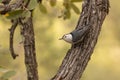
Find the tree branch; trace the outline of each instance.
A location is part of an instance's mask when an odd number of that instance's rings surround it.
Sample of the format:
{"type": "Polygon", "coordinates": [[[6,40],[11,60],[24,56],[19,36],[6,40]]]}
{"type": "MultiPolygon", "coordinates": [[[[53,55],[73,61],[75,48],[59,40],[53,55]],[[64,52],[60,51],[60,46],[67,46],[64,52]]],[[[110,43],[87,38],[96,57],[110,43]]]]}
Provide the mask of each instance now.
{"type": "Polygon", "coordinates": [[[26,23],[24,19],[25,18],[20,18],[20,23],[23,27],[22,34],[24,38],[24,44],[25,58],[25,62],[27,73],[28,80],[38,80],[38,76],[37,65],[36,59],[35,44],[34,31],[32,17],[32,13],[31,16],[27,19],[26,23]]]}
{"type": "Polygon", "coordinates": [[[38,3],[41,3],[43,1],[41,0],[37,0],[38,3]]]}
{"type": "Polygon", "coordinates": [[[14,33],[15,30],[18,24],[18,22],[19,21],[15,20],[10,21],[12,22],[12,25],[10,29],[9,28],[10,34],[10,43],[9,41],[10,47],[10,51],[13,58],[14,60],[18,55],[19,54],[15,54],[13,45],[14,33]]]}
{"type": "Polygon", "coordinates": [[[16,2],[12,4],[8,4],[4,5],[5,4],[0,5],[0,14],[5,14],[10,11],[12,10],[16,10],[14,9],[20,8],[24,0],[16,0],[16,2]]]}
{"type": "Polygon", "coordinates": [[[87,33],[82,41],[76,45],[72,45],[71,49],[69,49],[59,69],[57,73],[51,80],[79,80],[81,77],[88,63],[93,52],[95,46],[97,42],[98,37],[101,29],[101,27],[105,18],[109,11],[109,1],[107,0],[84,0],[83,4],[82,5],[82,11],[76,27],[76,29],[81,28],[88,25],[89,24],[91,25],[90,28],[89,32],[87,33]]]}
{"type": "MultiPolygon", "coordinates": [[[[33,23],[32,16],[33,18],[32,13],[33,10],[30,10],[31,16],[29,17],[22,18],[22,16],[19,20],[19,22],[22,27],[21,34],[24,38],[24,48],[25,54],[24,52],[25,56],[25,63],[26,67],[27,75],[28,80],[38,80],[38,76],[37,65],[36,57],[35,44],[34,32],[33,23]]],[[[31,0],[28,0],[28,1],[25,5],[26,9],[28,5],[29,5],[30,1],[31,0]]]]}
{"type": "MultiPolygon", "coordinates": [[[[29,16],[25,17],[24,15],[24,17],[20,16],[20,17],[14,20],[12,20],[12,25],[10,29],[9,28],[10,34],[10,48],[11,54],[14,60],[17,56],[19,55],[15,54],[13,46],[13,42],[14,32],[18,24],[20,24],[22,26],[21,30],[21,34],[24,38],[24,42],[23,40],[24,44],[25,58],[25,62],[27,74],[28,80],[38,80],[38,76],[37,65],[36,59],[35,44],[34,31],[32,17],[33,17],[32,15],[32,11],[34,10],[30,10],[31,15],[28,17],[29,16]]],[[[10,4],[4,4],[0,5],[0,14],[5,14],[10,11],[13,11],[19,8],[20,9],[26,8],[29,4],[30,0],[28,0],[28,2],[23,5],[24,4],[24,0],[16,0],[16,3],[10,4]]],[[[2,3],[6,3],[8,2],[4,2],[2,3]]],[[[4,0],[6,1],[8,0],[4,0]]]]}
{"type": "Polygon", "coordinates": [[[4,5],[9,4],[9,2],[12,0],[2,0],[2,2],[4,5]]]}

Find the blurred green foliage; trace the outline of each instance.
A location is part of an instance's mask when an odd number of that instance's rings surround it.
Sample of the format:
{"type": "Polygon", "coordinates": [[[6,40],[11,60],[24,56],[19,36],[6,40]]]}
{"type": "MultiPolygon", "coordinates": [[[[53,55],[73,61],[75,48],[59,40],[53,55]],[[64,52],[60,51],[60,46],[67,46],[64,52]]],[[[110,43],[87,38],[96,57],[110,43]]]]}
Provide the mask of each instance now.
{"type": "Polygon", "coordinates": [[[16,74],[16,72],[12,70],[8,70],[6,69],[1,66],[0,67],[0,80],[8,80],[16,74]]]}
{"type": "MultiPolygon", "coordinates": [[[[36,46],[37,60],[38,64],[39,76],[40,80],[49,80],[57,71],[62,61],[62,60],[66,54],[67,50],[70,48],[70,44],[67,43],[63,41],[58,40],[63,34],[68,33],[74,29],[77,24],[77,22],[79,17],[73,10],[69,10],[71,11],[71,18],[66,20],[60,19],[62,18],[56,18],[61,15],[61,10],[63,10],[64,9],[62,0],[58,2],[54,4],[48,4],[48,2],[43,2],[43,6],[44,4],[48,13],[44,14],[39,10],[39,5],[34,11],[34,18],[33,16],[35,33],[36,46]],[[54,7],[50,6],[52,5],[56,5],[54,7]]],[[[120,80],[120,75],[119,77],[120,71],[120,67],[119,69],[120,63],[120,37],[119,33],[120,29],[120,21],[119,17],[120,15],[120,11],[119,0],[112,0],[110,1],[111,5],[110,12],[105,21],[102,27],[102,29],[96,46],[94,52],[88,65],[82,77],[82,80],[120,80]]],[[[15,76],[10,76],[11,80],[27,80],[26,77],[26,72],[24,62],[24,55],[23,44],[19,44],[19,42],[21,42],[23,37],[20,35],[20,31],[19,26],[15,32],[15,36],[14,41],[15,52],[19,54],[19,58],[18,56],[16,60],[13,60],[10,54],[9,49],[9,33],[8,28],[10,28],[11,24],[9,20],[4,16],[0,16],[0,62],[0,66],[1,66],[5,67],[6,71],[8,69],[12,70],[16,72],[15,76]]],[[[81,8],[81,3],[74,3],[77,7],[78,5],[79,11],[81,8]]],[[[1,77],[3,73],[0,69],[0,75],[1,77]]]]}
{"type": "Polygon", "coordinates": [[[0,80],[10,80],[8,79],[16,74],[16,72],[14,71],[8,71],[4,73],[0,78],[0,80]]]}
{"type": "MultiPolygon", "coordinates": [[[[6,13],[5,12],[5,16],[9,19],[15,19],[20,17],[24,17],[27,15],[25,13],[31,12],[28,10],[32,10],[36,9],[37,5],[39,5],[39,9],[42,13],[46,14],[44,13],[47,13],[47,6],[48,8],[47,4],[45,6],[44,3],[47,3],[48,3],[48,1],[51,6],[49,7],[54,7],[58,2],[59,4],[59,1],[53,0],[48,0],[50,1],[44,0],[41,2],[43,3],[37,3],[37,0],[30,0],[30,1],[27,7],[22,9],[20,8],[18,8],[12,11],[10,11],[6,13]]],[[[68,19],[71,17],[71,11],[69,10],[73,9],[73,10],[76,14],[80,14],[80,10],[79,9],[74,3],[76,2],[80,2],[83,0],[65,0],[61,1],[62,5],[60,6],[63,6],[63,9],[61,9],[61,12],[58,12],[62,14],[59,16],[59,18],[68,19]]],[[[13,0],[9,2],[12,4],[16,2],[13,0]]],[[[0,3],[1,6],[4,6],[2,5],[4,4],[0,3]]],[[[24,1],[27,3],[27,0],[24,1]]],[[[4,11],[4,8],[3,9],[4,11]]]]}

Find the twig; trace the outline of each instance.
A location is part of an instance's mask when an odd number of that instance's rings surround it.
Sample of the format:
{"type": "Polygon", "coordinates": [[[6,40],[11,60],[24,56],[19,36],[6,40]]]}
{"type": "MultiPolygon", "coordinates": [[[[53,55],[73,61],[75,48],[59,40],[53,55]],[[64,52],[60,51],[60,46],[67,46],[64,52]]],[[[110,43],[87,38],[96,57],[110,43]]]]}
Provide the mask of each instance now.
{"type": "Polygon", "coordinates": [[[28,0],[25,6],[27,9],[28,4],[29,6],[30,1],[31,0],[28,0]]]}
{"type": "Polygon", "coordinates": [[[37,0],[38,3],[41,3],[43,1],[41,0],[37,0]]]}
{"type": "Polygon", "coordinates": [[[9,42],[10,46],[10,51],[13,58],[14,60],[18,55],[19,54],[15,54],[13,44],[14,32],[18,24],[18,21],[16,20],[12,20],[12,25],[10,29],[9,28],[10,34],[10,44],[9,42]]]}
{"type": "Polygon", "coordinates": [[[16,0],[16,3],[3,5],[0,5],[0,14],[4,14],[12,10],[14,10],[21,7],[21,6],[23,2],[23,0],[16,0]]]}
{"type": "Polygon", "coordinates": [[[2,0],[2,3],[5,4],[9,4],[11,0],[2,0]]]}

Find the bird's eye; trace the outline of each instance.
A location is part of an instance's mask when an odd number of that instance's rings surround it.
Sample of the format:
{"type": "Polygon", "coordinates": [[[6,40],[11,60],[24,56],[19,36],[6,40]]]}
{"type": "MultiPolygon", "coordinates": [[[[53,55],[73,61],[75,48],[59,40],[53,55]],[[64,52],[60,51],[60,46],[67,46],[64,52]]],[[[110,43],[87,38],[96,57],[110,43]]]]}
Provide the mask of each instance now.
{"type": "Polygon", "coordinates": [[[66,35],[63,37],[66,38],[66,35]]]}

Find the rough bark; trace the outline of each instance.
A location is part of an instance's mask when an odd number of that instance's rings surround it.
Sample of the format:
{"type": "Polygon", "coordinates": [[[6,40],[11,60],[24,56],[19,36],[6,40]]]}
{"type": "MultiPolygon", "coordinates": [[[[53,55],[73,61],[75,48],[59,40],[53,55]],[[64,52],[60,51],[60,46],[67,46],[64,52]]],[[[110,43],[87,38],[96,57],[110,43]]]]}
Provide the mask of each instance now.
{"type": "MultiPolygon", "coordinates": [[[[32,17],[33,17],[32,15],[32,11],[34,10],[29,10],[30,14],[31,13],[30,17],[26,16],[28,17],[23,16],[25,17],[20,16],[20,17],[13,20],[10,21],[12,21],[12,25],[10,29],[9,28],[10,34],[10,51],[13,58],[14,59],[19,55],[15,54],[13,44],[14,32],[18,24],[22,25],[21,26],[21,34],[24,38],[23,42],[24,44],[25,58],[25,62],[28,80],[38,80],[38,76],[37,65],[36,59],[35,44],[34,31],[32,17]]],[[[10,11],[14,11],[14,10],[18,9],[25,10],[22,8],[27,8],[27,7],[29,4],[30,0],[27,0],[27,3],[24,3],[24,0],[16,0],[16,3],[10,4],[8,3],[12,0],[2,0],[2,3],[4,4],[0,4],[0,14],[3,14],[1,15],[5,14],[10,11]]]]}
{"type": "Polygon", "coordinates": [[[88,33],[87,33],[82,41],[76,45],[72,45],[71,49],[69,49],[59,69],[57,73],[51,80],[79,80],[81,77],[87,65],[87,63],[88,63],[93,52],[95,46],[97,42],[98,37],[101,29],[101,27],[105,18],[109,11],[109,1],[107,0],[84,0],[83,4],[82,5],[82,11],[79,19],[78,24],[76,27],[76,29],[79,28],[81,28],[86,25],[90,24],[90,28],[91,27],[88,33]]]}
{"type": "MultiPolygon", "coordinates": [[[[21,17],[19,22],[20,22],[22,26],[21,31],[21,35],[23,35],[24,39],[23,44],[24,42],[24,48],[25,54],[24,52],[25,56],[25,62],[27,74],[27,79],[30,80],[38,80],[38,73],[37,68],[38,64],[37,66],[36,56],[35,43],[34,29],[33,26],[33,19],[32,21],[33,15],[32,17],[33,10],[29,10],[31,14],[30,17],[21,17]]],[[[26,7],[29,5],[30,1],[31,0],[28,0],[28,1],[25,6],[26,7]]]]}
{"type": "Polygon", "coordinates": [[[11,20],[12,24],[11,28],[9,29],[10,33],[10,39],[8,40],[10,40],[9,44],[10,42],[9,47],[10,45],[9,49],[10,48],[11,55],[13,58],[14,59],[19,55],[15,53],[14,50],[13,41],[14,43],[14,33],[16,28],[18,24],[18,20],[17,19],[15,20],[11,20]]]}
{"type": "Polygon", "coordinates": [[[8,12],[13,10],[14,11],[16,9],[21,7],[24,1],[25,0],[17,0],[16,3],[10,4],[5,4],[5,3],[8,3],[12,0],[8,0],[10,1],[8,2],[6,2],[7,0],[2,0],[2,1],[6,1],[4,2],[3,2],[4,4],[1,4],[0,5],[0,14],[6,14],[8,12]]]}
{"type": "Polygon", "coordinates": [[[20,22],[22,26],[22,29],[21,34],[23,35],[24,39],[24,44],[25,58],[25,62],[27,73],[28,80],[38,80],[38,76],[37,65],[36,59],[35,44],[34,31],[33,27],[32,14],[30,18],[27,18],[29,19],[25,22],[24,23],[24,19],[22,19],[21,17],[20,22]]]}

